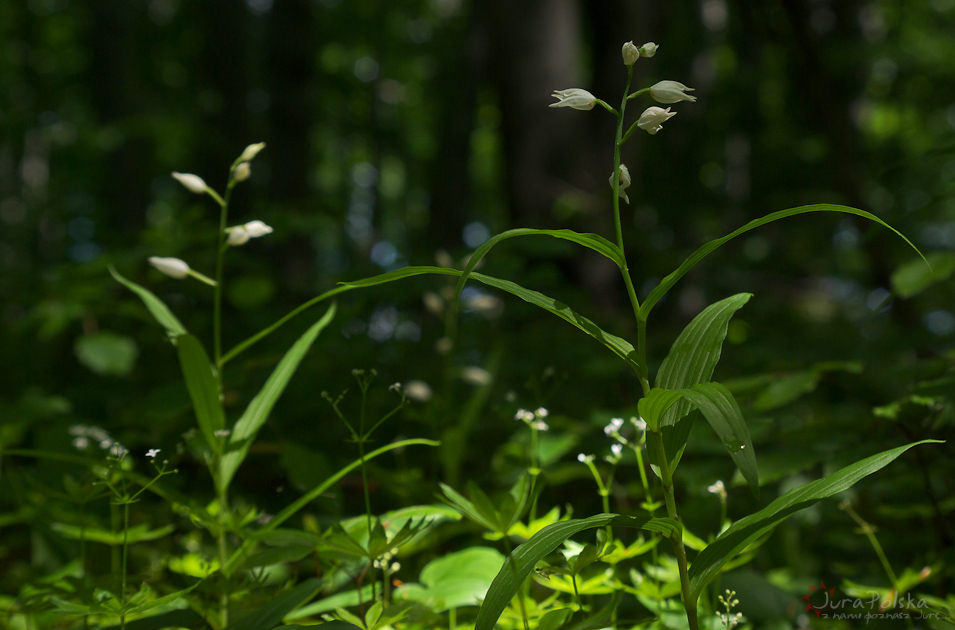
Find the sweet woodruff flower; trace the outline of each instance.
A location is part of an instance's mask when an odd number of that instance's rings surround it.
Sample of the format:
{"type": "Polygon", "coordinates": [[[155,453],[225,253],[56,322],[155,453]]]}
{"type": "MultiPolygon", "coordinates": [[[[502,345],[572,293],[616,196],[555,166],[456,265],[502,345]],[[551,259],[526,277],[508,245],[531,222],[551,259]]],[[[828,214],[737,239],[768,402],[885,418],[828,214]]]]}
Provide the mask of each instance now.
{"type": "Polygon", "coordinates": [[[593,109],[596,103],[596,97],[587,91],[579,88],[573,88],[571,89],[555,91],[552,96],[558,99],[558,103],[553,103],[548,106],[556,108],[569,107],[575,109],[584,111],[593,109]]]}
{"type": "Polygon", "coordinates": [[[631,40],[623,44],[622,51],[623,62],[627,66],[632,66],[640,56],[640,52],[631,40]]]}
{"type": "Polygon", "coordinates": [[[640,55],[643,57],[649,58],[654,56],[658,48],[658,45],[652,42],[648,42],[641,46],[639,50],[640,55]]]}
{"type": "Polygon", "coordinates": [[[190,269],[189,265],[185,262],[177,258],[149,257],[148,262],[162,273],[173,278],[182,279],[189,275],[190,269]]]}
{"type": "Polygon", "coordinates": [[[650,94],[652,98],[658,102],[665,104],[675,103],[681,101],[686,101],[695,102],[697,98],[686,93],[686,92],[695,90],[675,81],[664,80],[657,83],[650,88],[650,94]]]}
{"type": "Polygon", "coordinates": [[[646,131],[652,136],[662,129],[662,124],[670,118],[676,115],[677,112],[670,112],[670,108],[663,109],[655,106],[651,106],[642,113],[637,123],[638,127],[646,131]]]}
{"type": "Polygon", "coordinates": [[[239,159],[243,162],[248,162],[252,160],[265,146],[264,142],[261,143],[253,144],[246,147],[239,159]]]}
{"type": "Polygon", "coordinates": [[[190,191],[197,194],[204,194],[207,187],[203,179],[196,175],[173,172],[172,176],[176,179],[186,188],[190,191]]]}
{"type": "Polygon", "coordinates": [[[227,243],[232,246],[240,246],[246,243],[251,238],[257,238],[273,232],[272,228],[260,220],[254,220],[242,225],[229,228],[228,233],[227,243]]]}
{"type": "MultiPolygon", "coordinates": [[[[629,199],[625,191],[631,184],[631,177],[628,169],[625,165],[621,164],[618,171],[618,196],[621,197],[629,204],[629,199]]],[[[612,188],[613,187],[614,181],[613,173],[608,180],[612,188]]]]}

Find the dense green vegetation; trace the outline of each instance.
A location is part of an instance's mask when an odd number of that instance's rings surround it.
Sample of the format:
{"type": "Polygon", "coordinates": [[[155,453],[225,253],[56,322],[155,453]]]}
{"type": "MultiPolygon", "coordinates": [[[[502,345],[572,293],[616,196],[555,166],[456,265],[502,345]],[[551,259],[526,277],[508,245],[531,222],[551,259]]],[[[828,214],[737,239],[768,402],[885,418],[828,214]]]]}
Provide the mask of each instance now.
{"type": "MultiPolygon", "coordinates": [[[[320,622],[376,628],[520,628],[687,627],[686,595],[700,598],[700,627],[721,628],[739,611],[751,628],[951,627],[955,601],[955,399],[955,295],[955,1],[932,1],[597,3],[442,0],[106,1],[30,0],[0,3],[0,357],[0,625],[13,628],[158,627],[266,628],[320,622]],[[671,79],[692,86],[696,102],[660,103],[679,112],[651,137],[638,128],[614,159],[614,115],[549,108],[554,90],[582,87],[617,108],[625,74],[620,43],[659,43],[659,53],[632,64],[633,90],[671,79]],[[227,227],[263,220],[273,232],[224,248],[220,203],[181,186],[170,172],[197,173],[211,189],[230,193],[227,227]],[[892,604],[907,620],[818,617],[806,605],[822,607],[822,589],[806,601],[810,585],[836,589],[831,598],[892,604]],[[775,220],[725,243],[670,287],[664,278],[701,247],[767,214],[808,204],[821,211],[775,220]],[[146,260],[177,257],[212,279],[224,263],[220,292],[196,280],[167,278],[146,260]],[[717,350],[715,359],[672,345],[688,325],[717,350]],[[672,432],[692,406],[700,409],[680,458],[672,432]],[[629,166],[628,204],[606,182],[619,162],[629,166]],[[668,492],[650,469],[661,457],[679,469],[668,492]],[[333,292],[260,339],[254,336],[326,292],[333,292]],[[732,432],[756,460],[725,447],[732,432]],[[700,379],[683,379],[673,365],[697,366],[700,379]],[[516,570],[491,583],[513,550],[516,570]],[[687,569],[671,542],[681,528],[687,569]],[[716,302],[730,309],[724,320],[706,312],[716,302]],[[683,397],[668,413],[666,388],[683,397]],[[252,165],[250,179],[235,176],[242,161],[252,165]],[[235,159],[261,140],[265,150],[235,159]],[[472,274],[455,299],[461,272],[472,274]],[[175,317],[155,317],[161,302],[175,317]]],[[[629,102],[623,132],[654,102],[643,94],[629,102]]]]}

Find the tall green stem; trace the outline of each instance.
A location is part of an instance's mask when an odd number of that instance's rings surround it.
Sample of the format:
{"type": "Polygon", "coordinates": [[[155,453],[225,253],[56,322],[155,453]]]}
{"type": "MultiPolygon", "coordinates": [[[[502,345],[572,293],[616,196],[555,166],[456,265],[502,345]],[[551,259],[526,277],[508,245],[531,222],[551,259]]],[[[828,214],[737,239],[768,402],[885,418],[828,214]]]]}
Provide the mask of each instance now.
{"type": "MultiPolygon", "coordinates": [[[[648,453],[652,464],[657,468],[663,488],[666,507],[668,516],[676,521],[680,521],[676,506],[672,473],[669,467],[662,439],[662,433],[658,431],[648,431],[647,436],[648,453]]],[[[674,550],[678,565],[680,577],[682,598],[690,630],[699,630],[699,625],[697,614],[697,598],[693,597],[690,588],[686,550],[682,541],[682,530],[669,538],[674,550]]]]}

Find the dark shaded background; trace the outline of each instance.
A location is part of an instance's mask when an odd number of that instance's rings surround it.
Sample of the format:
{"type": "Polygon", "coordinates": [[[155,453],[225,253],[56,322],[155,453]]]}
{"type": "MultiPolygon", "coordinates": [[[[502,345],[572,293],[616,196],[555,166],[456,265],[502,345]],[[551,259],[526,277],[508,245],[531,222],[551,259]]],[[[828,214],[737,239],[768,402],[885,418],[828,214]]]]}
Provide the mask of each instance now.
{"type": "MultiPolygon", "coordinates": [[[[698,102],[673,105],[678,113],[657,136],[636,135],[623,152],[634,180],[624,218],[630,263],[641,297],[697,247],[773,210],[828,201],[870,210],[898,229],[949,272],[955,235],[955,4],[952,0],[906,1],[647,2],[548,0],[318,0],[133,0],[0,2],[0,414],[0,445],[68,449],[67,425],[77,421],[106,426],[134,450],[160,446],[169,452],[192,423],[173,352],[137,301],[108,277],[107,264],[156,291],[200,338],[208,338],[209,292],[199,284],[166,279],[144,264],[149,255],[178,256],[205,273],[214,265],[215,206],[181,189],[168,172],[193,172],[221,189],[228,166],[249,142],[268,144],[234,198],[233,223],[261,218],[276,231],[230,254],[226,346],[239,341],[336,283],[411,264],[432,264],[440,251],[458,261],[488,236],[510,227],[564,227],[611,236],[609,176],[614,120],[604,112],[549,109],[552,90],[580,86],[616,105],[625,76],[619,49],[624,41],[659,43],[657,56],[636,62],[636,87],[671,78],[694,87],[698,102]]],[[[756,296],[735,319],[717,378],[733,384],[753,424],[768,483],[817,476],[845,462],[918,438],[951,436],[952,283],[944,280],[908,300],[893,296],[892,274],[917,255],[884,228],[843,215],[809,215],[770,225],[730,243],[679,283],[651,320],[651,363],[657,366],[680,328],[710,302],[747,290],[756,296]],[[892,414],[871,411],[916,392],[892,414]]],[[[351,368],[376,368],[382,385],[371,406],[388,407],[387,383],[420,379],[432,384],[436,396],[382,429],[380,441],[399,435],[441,437],[445,450],[397,462],[376,493],[379,509],[431,498],[435,480],[504,482],[525,463],[514,453],[522,434],[510,418],[518,407],[548,406],[565,441],[554,446],[552,504],[575,501],[580,515],[598,508],[575,452],[606,449],[599,427],[612,415],[633,413],[639,386],[609,354],[571,328],[506,295],[500,317],[462,314],[459,344],[449,356],[435,351],[445,327],[423,304],[422,294],[447,288],[441,279],[423,278],[342,297],[339,318],[303,366],[262,437],[256,474],[239,475],[243,490],[269,506],[355,456],[339,445],[346,434],[318,393],[351,387],[351,368]],[[492,372],[494,383],[478,387],[458,377],[470,365],[492,372]]],[[[940,564],[927,589],[944,595],[952,584],[952,449],[947,445],[915,450],[868,486],[857,508],[886,532],[882,544],[901,567],[940,564]]],[[[635,335],[614,267],[548,239],[528,239],[495,249],[483,270],[557,297],[623,337],[635,335]]],[[[880,569],[867,544],[833,503],[787,528],[764,568],[788,563],[795,574],[879,581],[880,569]]],[[[232,414],[242,410],[285,348],[321,313],[316,309],[269,339],[227,373],[232,414]]],[[[733,470],[702,431],[684,465],[686,499],[705,497],[705,486],[733,470]]],[[[355,509],[347,486],[324,506],[331,515],[355,509]]],[[[704,533],[715,525],[710,507],[686,517],[704,533]]],[[[203,476],[183,462],[180,484],[203,476]]],[[[621,494],[619,510],[635,509],[621,494]]],[[[636,101],[631,116],[651,103],[636,101]]]]}

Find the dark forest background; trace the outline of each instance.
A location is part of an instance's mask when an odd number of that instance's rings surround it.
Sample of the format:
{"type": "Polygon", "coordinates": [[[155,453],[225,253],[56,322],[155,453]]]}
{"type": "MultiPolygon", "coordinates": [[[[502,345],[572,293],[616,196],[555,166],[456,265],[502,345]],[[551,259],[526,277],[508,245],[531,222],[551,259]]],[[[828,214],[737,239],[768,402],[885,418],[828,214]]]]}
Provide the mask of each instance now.
{"type": "MultiPolygon", "coordinates": [[[[656,136],[636,135],[623,152],[634,181],[623,217],[631,269],[642,296],[700,245],[771,211],[827,201],[869,210],[901,231],[934,261],[931,279],[907,244],[887,230],[851,216],[813,214],[778,222],[730,242],[679,283],[650,321],[651,364],[658,365],[681,328],[707,304],[744,290],[756,295],[735,318],[716,379],[732,384],[753,427],[766,484],[811,479],[849,461],[923,437],[952,437],[955,235],[955,0],[813,0],[652,2],[613,0],[94,0],[0,1],[0,446],[69,449],[68,425],[78,421],[107,427],[134,451],[160,446],[168,453],[193,423],[174,352],[135,297],[108,277],[108,264],[155,291],[200,338],[209,339],[210,293],[200,283],[172,281],[147,267],[147,256],[180,256],[201,272],[212,272],[217,211],[209,199],[187,193],[169,172],[193,172],[221,190],[231,161],[251,142],[267,143],[233,197],[232,224],[260,218],[276,231],[230,253],[225,332],[227,348],[339,282],[449,257],[457,263],[491,234],[513,227],[569,228],[612,236],[610,187],[614,119],[605,112],[548,108],[553,90],[579,86],[617,104],[626,74],[619,53],[623,41],[659,43],[658,54],[635,65],[635,87],[672,79],[694,87],[698,102],[676,104],[677,115],[656,136]]],[[[370,403],[386,409],[389,382],[426,381],[435,395],[386,425],[379,437],[438,437],[448,445],[439,455],[408,454],[375,490],[379,509],[431,499],[436,480],[505,480],[522,427],[510,420],[518,407],[547,406],[553,416],[551,503],[575,502],[580,516],[599,509],[591,484],[573,456],[606,448],[600,428],[609,416],[634,413],[640,386],[616,359],[570,326],[506,295],[498,312],[461,314],[460,342],[450,356],[437,351],[445,323],[425,307],[424,293],[447,290],[445,280],[424,277],[342,296],[336,322],[320,339],[281,402],[239,484],[268,507],[355,458],[321,393],[353,388],[352,368],[377,369],[381,386],[370,403]],[[489,385],[458,378],[475,365],[494,375],[489,385]]],[[[953,451],[950,443],[912,451],[860,490],[858,510],[881,528],[887,553],[901,566],[937,566],[926,590],[944,596],[953,584],[953,451]]],[[[625,338],[636,334],[614,267],[550,239],[524,239],[494,249],[482,271],[552,295],[625,338]]],[[[788,563],[800,575],[881,579],[873,551],[832,502],[795,521],[778,539],[767,565],[788,563]]],[[[241,410],[289,344],[323,312],[319,306],[246,355],[227,375],[233,414],[241,410]]],[[[703,431],[685,457],[683,497],[705,501],[705,486],[734,472],[703,431]]],[[[357,502],[347,483],[324,507],[330,513],[353,514],[357,502]]],[[[201,467],[185,464],[176,483],[201,489],[201,467]]],[[[711,511],[696,523],[702,532],[715,527],[711,511]]],[[[619,475],[623,489],[636,478],[633,467],[619,475]]],[[[621,491],[616,510],[635,509],[621,491]]],[[[631,117],[652,102],[630,102],[631,117]]],[[[753,507],[741,490],[738,510],[753,507]]]]}

